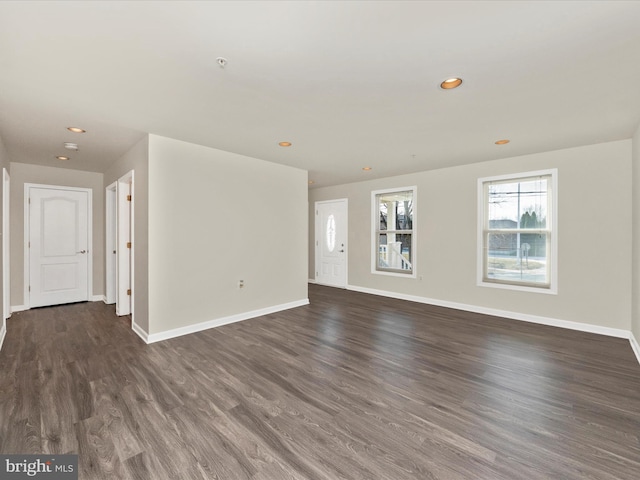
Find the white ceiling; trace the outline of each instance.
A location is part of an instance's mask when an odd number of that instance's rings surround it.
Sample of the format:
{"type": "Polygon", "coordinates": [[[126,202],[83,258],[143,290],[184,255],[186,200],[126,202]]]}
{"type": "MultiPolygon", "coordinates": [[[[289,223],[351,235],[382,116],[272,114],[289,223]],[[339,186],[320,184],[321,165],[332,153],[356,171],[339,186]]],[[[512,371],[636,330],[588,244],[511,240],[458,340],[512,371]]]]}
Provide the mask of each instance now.
{"type": "Polygon", "coordinates": [[[0,3],[0,132],[12,161],[97,171],[102,171],[147,132],[306,169],[315,187],[628,138],[640,123],[640,2],[608,1],[458,1],[186,2],[4,1],[0,3]],[[65,141],[77,141],[81,150],[68,163],[55,160],[65,141]],[[438,83],[450,76],[461,76],[465,83],[457,90],[441,91],[438,83]],[[75,125],[88,129],[85,135],[70,134],[64,127],[75,125]],[[219,55],[229,60],[224,70],[215,62],[219,55]],[[493,145],[500,138],[512,139],[506,147],[493,145]],[[278,147],[282,140],[292,141],[292,148],[278,147]]]}

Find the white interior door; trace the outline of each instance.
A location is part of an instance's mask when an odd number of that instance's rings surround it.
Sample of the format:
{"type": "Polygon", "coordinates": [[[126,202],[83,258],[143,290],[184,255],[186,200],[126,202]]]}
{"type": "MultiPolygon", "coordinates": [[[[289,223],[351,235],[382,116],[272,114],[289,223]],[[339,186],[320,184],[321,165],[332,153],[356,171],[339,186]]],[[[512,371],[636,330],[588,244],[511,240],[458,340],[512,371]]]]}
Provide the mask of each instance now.
{"type": "Polygon", "coordinates": [[[90,191],[78,189],[69,189],[50,187],[28,187],[29,205],[29,307],[54,305],[89,300],[89,272],[90,224],[89,219],[90,191]]]}
{"type": "Polygon", "coordinates": [[[132,275],[133,231],[132,226],[133,218],[132,214],[133,194],[133,172],[130,172],[117,181],[117,271],[116,314],[120,316],[133,314],[132,301],[132,275]]]}
{"type": "Polygon", "coordinates": [[[347,199],[342,199],[316,203],[316,283],[339,287],[346,287],[347,279],[347,199]]]}
{"type": "Polygon", "coordinates": [[[117,249],[117,208],[116,181],[106,188],[106,216],[105,220],[106,242],[106,267],[105,304],[112,304],[116,303],[116,298],[117,282],[116,278],[117,266],[117,249]]]}

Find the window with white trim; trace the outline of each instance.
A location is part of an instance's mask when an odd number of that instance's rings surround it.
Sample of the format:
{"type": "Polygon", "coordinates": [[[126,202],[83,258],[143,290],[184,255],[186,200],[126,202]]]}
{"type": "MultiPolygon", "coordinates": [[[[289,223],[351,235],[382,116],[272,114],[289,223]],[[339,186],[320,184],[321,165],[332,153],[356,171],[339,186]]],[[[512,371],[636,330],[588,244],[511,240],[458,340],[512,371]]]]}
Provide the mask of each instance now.
{"type": "Polygon", "coordinates": [[[481,209],[479,225],[480,246],[479,283],[483,285],[551,293],[556,293],[557,262],[556,191],[557,170],[543,171],[480,179],[479,184],[479,192],[481,209]]]}
{"type": "Polygon", "coordinates": [[[372,220],[372,245],[373,249],[372,272],[396,275],[406,275],[415,276],[415,244],[416,186],[397,189],[373,191],[372,196],[373,203],[372,208],[373,215],[372,220]]]}

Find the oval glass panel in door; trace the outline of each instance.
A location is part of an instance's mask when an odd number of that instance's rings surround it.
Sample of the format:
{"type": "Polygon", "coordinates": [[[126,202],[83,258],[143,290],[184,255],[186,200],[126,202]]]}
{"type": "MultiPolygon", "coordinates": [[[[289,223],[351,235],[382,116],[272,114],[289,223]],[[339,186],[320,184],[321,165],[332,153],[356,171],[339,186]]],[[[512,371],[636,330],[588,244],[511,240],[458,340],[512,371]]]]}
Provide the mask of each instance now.
{"type": "Polygon", "coordinates": [[[335,218],[333,214],[330,214],[327,219],[326,234],[326,245],[329,252],[333,252],[335,248],[336,234],[336,229],[335,218]]]}

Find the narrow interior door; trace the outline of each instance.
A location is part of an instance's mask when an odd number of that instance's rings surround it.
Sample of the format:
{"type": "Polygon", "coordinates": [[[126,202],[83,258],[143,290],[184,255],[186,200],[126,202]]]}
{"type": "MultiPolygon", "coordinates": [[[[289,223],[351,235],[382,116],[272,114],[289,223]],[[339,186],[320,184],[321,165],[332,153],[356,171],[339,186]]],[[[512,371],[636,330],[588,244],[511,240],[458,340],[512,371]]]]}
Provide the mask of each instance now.
{"type": "Polygon", "coordinates": [[[89,253],[88,191],[30,187],[29,198],[29,257],[30,261],[29,290],[29,301],[30,307],[53,305],[89,300],[88,284],[89,266],[88,259],[89,253]]]}

